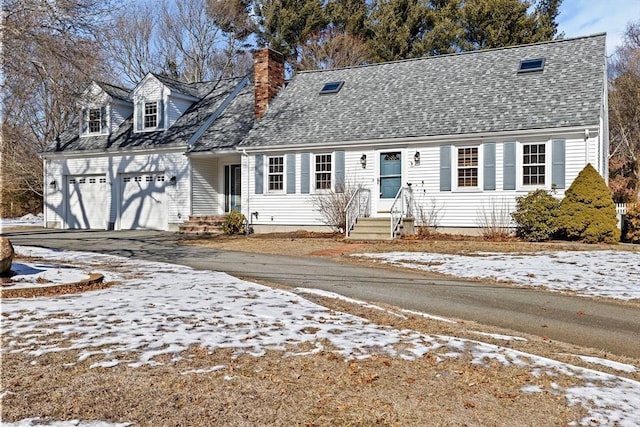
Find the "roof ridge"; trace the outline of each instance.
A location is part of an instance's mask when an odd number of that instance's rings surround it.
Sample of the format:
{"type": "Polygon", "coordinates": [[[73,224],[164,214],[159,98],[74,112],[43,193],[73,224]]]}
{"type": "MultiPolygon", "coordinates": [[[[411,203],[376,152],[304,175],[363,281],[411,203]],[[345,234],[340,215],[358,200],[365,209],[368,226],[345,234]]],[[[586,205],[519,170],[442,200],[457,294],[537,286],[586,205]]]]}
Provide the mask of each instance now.
{"type": "Polygon", "coordinates": [[[453,57],[458,56],[480,54],[505,50],[534,46],[574,41],[584,39],[606,36],[606,31],[594,34],[569,38],[551,40],[539,42],[506,46],[501,47],[467,51],[428,56],[424,56],[415,58],[408,58],[399,60],[365,64],[329,69],[303,70],[298,72],[298,74],[304,74],[319,73],[352,69],[356,69],[379,66],[385,65],[436,59],[446,57],[453,57]]]}

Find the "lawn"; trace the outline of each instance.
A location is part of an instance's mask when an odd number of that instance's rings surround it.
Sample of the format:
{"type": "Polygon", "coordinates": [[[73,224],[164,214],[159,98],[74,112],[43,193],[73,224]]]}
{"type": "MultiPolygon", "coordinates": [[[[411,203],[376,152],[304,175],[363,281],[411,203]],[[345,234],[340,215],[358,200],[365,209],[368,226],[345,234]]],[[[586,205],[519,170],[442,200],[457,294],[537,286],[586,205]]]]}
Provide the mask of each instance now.
{"type": "MultiPolygon", "coordinates": [[[[26,288],[51,286],[61,281],[75,281],[78,274],[102,273],[112,287],[33,298],[11,298],[2,300],[2,421],[8,426],[81,420],[68,425],[116,425],[123,422],[133,425],[496,425],[636,425],[640,424],[640,361],[480,325],[351,300],[324,292],[259,285],[214,272],[198,271],[179,266],[98,255],[18,247],[26,288]]],[[[398,252],[434,242],[403,242],[385,245],[347,244],[337,239],[280,236],[279,248],[304,248],[306,254],[344,258],[352,262],[374,262],[352,254],[381,252],[392,247],[398,252]]],[[[229,248],[243,239],[209,239],[206,244],[229,248]]],[[[244,239],[244,251],[253,240],[256,246],[273,247],[268,237],[244,239]]],[[[450,246],[467,245],[465,250],[480,251],[485,243],[450,242],[450,246]]],[[[520,245],[519,251],[534,255],[548,247],[520,245]]],[[[500,253],[516,253],[503,248],[519,246],[507,241],[500,253]]]]}

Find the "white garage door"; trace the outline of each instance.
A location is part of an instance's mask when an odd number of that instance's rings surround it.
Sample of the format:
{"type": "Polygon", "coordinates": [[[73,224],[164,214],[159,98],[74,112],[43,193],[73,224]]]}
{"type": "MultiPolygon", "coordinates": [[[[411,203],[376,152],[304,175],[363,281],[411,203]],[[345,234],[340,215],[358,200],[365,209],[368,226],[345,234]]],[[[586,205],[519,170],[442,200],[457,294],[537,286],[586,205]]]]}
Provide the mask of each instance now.
{"type": "Polygon", "coordinates": [[[157,229],[161,230],[166,229],[166,223],[167,219],[165,197],[165,182],[163,173],[143,173],[139,174],[127,174],[121,176],[121,190],[122,188],[120,215],[120,229],[157,229]]]}
{"type": "Polygon", "coordinates": [[[67,176],[68,199],[67,216],[67,225],[69,228],[84,229],[106,229],[107,225],[109,208],[108,204],[109,187],[104,176],[88,175],[67,176]]]}

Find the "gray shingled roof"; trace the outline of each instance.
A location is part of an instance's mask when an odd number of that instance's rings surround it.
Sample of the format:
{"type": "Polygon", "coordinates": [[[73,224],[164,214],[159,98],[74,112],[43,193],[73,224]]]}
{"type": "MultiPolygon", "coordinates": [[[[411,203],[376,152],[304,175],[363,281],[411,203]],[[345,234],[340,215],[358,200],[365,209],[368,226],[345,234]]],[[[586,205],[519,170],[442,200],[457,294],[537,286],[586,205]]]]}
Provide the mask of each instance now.
{"type": "Polygon", "coordinates": [[[130,102],[130,95],[133,89],[129,89],[113,85],[108,83],[102,82],[96,82],[96,84],[110,96],[113,98],[124,100],[130,102]]]}
{"type": "Polygon", "coordinates": [[[522,46],[433,57],[326,71],[303,72],[295,76],[286,88],[272,102],[265,116],[258,121],[241,146],[256,147],[298,144],[333,143],[374,139],[464,134],[594,125],[598,123],[603,94],[605,58],[605,34],[522,46]],[[516,73],[522,59],[545,58],[544,72],[516,73]],[[344,80],[344,86],[337,94],[319,95],[324,83],[344,80]]]}
{"type": "MultiPolygon", "coordinates": [[[[192,105],[167,131],[133,133],[133,116],[131,116],[117,129],[111,135],[79,137],[79,124],[75,123],[55,140],[47,146],[43,153],[92,151],[90,152],[114,152],[132,149],[168,147],[183,147],[186,151],[189,140],[200,127],[205,120],[218,108],[243,78],[230,78],[215,82],[193,83],[188,85],[191,89],[191,93],[201,100],[192,105]]],[[[195,147],[225,147],[236,144],[243,138],[250,127],[246,125],[247,115],[253,121],[253,95],[251,91],[251,105],[246,109],[247,95],[242,91],[240,96],[226,108],[222,116],[213,124],[211,128],[221,128],[223,124],[238,118],[240,125],[235,125],[225,131],[225,135],[217,135],[213,129],[208,129],[195,147]],[[242,115],[243,109],[247,111],[242,115]]]]}

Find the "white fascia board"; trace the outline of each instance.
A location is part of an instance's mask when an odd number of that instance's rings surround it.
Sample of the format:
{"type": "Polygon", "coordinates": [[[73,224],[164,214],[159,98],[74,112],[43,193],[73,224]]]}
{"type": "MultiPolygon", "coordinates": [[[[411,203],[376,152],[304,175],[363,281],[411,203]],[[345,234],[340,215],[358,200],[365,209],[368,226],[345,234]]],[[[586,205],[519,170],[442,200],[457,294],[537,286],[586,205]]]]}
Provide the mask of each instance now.
{"type": "Polygon", "coordinates": [[[184,153],[184,146],[175,147],[136,149],[116,151],[90,150],[79,152],[74,152],[40,153],[40,157],[44,159],[49,159],[80,158],[109,157],[119,156],[165,154],[168,153],[184,153]]]}
{"type": "Polygon", "coordinates": [[[405,137],[334,142],[328,143],[316,143],[288,144],[265,146],[241,146],[236,148],[237,151],[256,152],[267,152],[301,150],[305,150],[314,148],[335,149],[350,147],[355,148],[367,147],[368,148],[402,146],[420,145],[453,141],[458,142],[505,140],[523,138],[547,137],[561,135],[574,134],[584,137],[585,129],[597,131],[601,128],[597,123],[586,127],[575,127],[553,128],[480,133],[442,135],[415,137],[405,137]]]}
{"type": "Polygon", "coordinates": [[[218,149],[209,151],[191,152],[185,152],[184,155],[190,158],[197,158],[218,157],[222,157],[232,155],[238,155],[242,153],[234,148],[227,148],[225,149],[218,149]]]}

